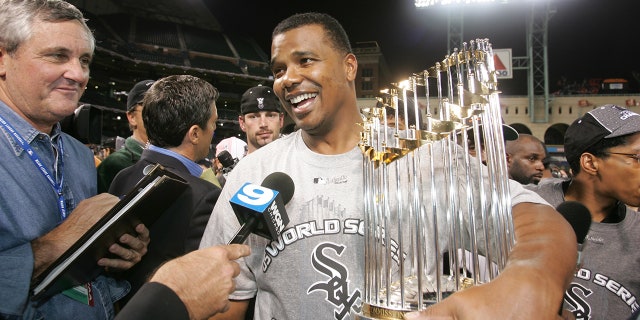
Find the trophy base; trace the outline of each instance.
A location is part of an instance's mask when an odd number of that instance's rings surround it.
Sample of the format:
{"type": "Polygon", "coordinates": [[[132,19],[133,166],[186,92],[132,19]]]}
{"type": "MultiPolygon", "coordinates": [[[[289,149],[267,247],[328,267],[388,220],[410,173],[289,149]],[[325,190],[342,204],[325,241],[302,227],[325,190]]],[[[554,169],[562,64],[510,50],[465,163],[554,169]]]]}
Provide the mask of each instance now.
{"type": "Polygon", "coordinates": [[[374,306],[367,303],[363,303],[362,308],[362,314],[356,314],[355,317],[356,320],[404,320],[404,314],[414,310],[403,310],[391,309],[378,306],[374,306]]]}
{"type": "MultiPolygon", "coordinates": [[[[354,319],[361,320],[403,320],[405,313],[422,310],[453,294],[455,291],[445,291],[439,295],[434,292],[429,292],[423,293],[423,300],[420,305],[414,300],[405,301],[404,306],[397,301],[389,301],[388,303],[392,304],[392,307],[386,306],[388,307],[374,305],[364,302],[362,306],[362,310],[361,314],[356,314],[354,319]],[[394,304],[397,308],[392,308],[394,304]]],[[[471,278],[462,277],[460,280],[460,290],[463,290],[474,285],[471,278]]],[[[379,302],[386,305],[387,303],[383,301],[379,302]]]]}

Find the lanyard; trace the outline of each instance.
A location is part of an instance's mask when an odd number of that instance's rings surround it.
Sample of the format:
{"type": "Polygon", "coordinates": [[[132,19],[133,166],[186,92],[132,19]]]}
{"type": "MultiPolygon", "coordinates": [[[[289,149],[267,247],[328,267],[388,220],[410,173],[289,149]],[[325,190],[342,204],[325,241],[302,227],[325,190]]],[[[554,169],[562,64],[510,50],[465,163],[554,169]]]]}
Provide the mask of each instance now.
{"type": "Polygon", "coordinates": [[[58,157],[60,160],[60,167],[58,171],[60,174],[60,181],[57,183],[57,176],[54,178],[45,167],[37,154],[20,134],[0,115],[0,123],[11,135],[14,139],[23,149],[27,153],[34,164],[42,174],[50,183],[58,197],[57,203],[61,218],[63,221],[67,215],[67,211],[65,203],[65,199],[63,193],[63,182],[64,178],[63,167],[63,149],[62,136],[58,137],[57,145],[59,150],[57,150],[56,165],[58,157]]]}

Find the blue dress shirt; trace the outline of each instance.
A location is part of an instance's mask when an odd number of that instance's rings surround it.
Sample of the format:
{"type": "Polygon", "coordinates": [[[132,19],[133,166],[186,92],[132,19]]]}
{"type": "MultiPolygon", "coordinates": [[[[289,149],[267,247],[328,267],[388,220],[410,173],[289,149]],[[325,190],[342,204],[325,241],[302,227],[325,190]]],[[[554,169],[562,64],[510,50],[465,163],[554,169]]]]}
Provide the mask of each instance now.
{"type": "MultiPolygon", "coordinates": [[[[17,319],[33,319],[43,317],[47,319],[109,319],[114,317],[113,303],[128,291],[128,283],[101,276],[92,282],[94,293],[95,305],[91,307],[59,294],[42,303],[38,304],[30,300],[30,285],[34,262],[31,241],[47,233],[60,224],[62,220],[57,204],[58,197],[49,181],[43,176],[23,149],[13,138],[4,127],[0,125],[0,180],[4,186],[0,196],[0,278],[0,318],[17,319]]],[[[72,211],[80,201],[96,194],[96,172],[92,152],[83,144],[61,131],[59,123],[54,128],[51,135],[40,132],[6,105],[0,101],[0,114],[29,144],[41,160],[45,168],[54,175],[63,161],[64,175],[63,193],[68,214],[72,211]],[[53,147],[58,139],[62,139],[64,148],[63,157],[58,157],[57,165],[53,147]]]]}

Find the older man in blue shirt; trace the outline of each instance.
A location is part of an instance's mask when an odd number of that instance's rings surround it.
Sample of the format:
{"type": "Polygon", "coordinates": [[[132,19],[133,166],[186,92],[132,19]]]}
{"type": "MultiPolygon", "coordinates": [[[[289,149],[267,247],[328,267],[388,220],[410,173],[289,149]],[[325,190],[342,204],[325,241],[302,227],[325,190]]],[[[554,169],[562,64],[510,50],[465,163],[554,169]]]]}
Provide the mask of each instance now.
{"type": "MultiPolygon", "coordinates": [[[[31,301],[29,288],[32,279],[44,271],[53,262],[117,202],[117,198],[109,195],[96,196],[96,177],[92,153],[80,142],[61,132],[58,122],[74,111],[89,79],[89,64],[93,56],[94,39],[80,11],[66,2],[57,0],[12,1],[0,0],[0,121],[0,178],[4,186],[0,199],[0,301],[0,318],[7,319],[108,319],[114,316],[113,303],[127,292],[128,284],[100,275],[90,283],[58,294],[42,301],[31,301]]],[[[127,269],[137,263],[146,251],[149,239],[147,227],[139,224],[136,235],[124,235],[108,249],[119,258],[113,259],[102,258],[97,262],[99,266],[117,269],[127,269]]]]}

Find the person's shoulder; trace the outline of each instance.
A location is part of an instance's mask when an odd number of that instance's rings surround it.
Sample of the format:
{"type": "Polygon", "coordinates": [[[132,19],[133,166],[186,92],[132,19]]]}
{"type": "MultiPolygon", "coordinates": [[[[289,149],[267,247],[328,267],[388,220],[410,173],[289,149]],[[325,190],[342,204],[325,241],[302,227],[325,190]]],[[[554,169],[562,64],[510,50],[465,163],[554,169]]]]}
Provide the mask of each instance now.
{"type": "Polygon", "coordinates": [[[302,130],[298,129],[300,130],[297,130],[285,135],[282,135],[278,140],[294,139],[297,137],[301,136],[302,130]]]}
{"type": "Polygon", "coordinates": [[[108,191],[113,194],[118,195],[122,194],[127,191],[135,185],[142,177],[143,168],[140,168],[141,164],[137,163],[119,170],[115,175],[109,187],[108,191]]]}
{"type": "Polygon", "coordinates": [[[225,187],[231,181],[261,181],[266,175],[275,171],[279,171],[285,162],[285,158],[290,156],[296,147],[296,143],[299,133],[295,132],[280,138],[258,149],[242,158],[230,173],[226,180],[225,187]]]}
{"type": "Polygon", "coordinates": [[[536,192],[551,190],[558,189],[558,190],[562,190],[561,184],[562,186],[562,183],[567,180],[565,180],[557,178],[547,178],[540,180],[539,184],[530,184],[524,185],[525,188],[536,192]]]}
{"type": "Polygon", "coordinates": [[[208,208],[208,214],[210,214],[221,193],[221,188],[206,180],[199,177],[189,174],[184,176],[183,177],[187,184],[187,188],[191,191],[182,194],[187,197],[182,199],[190,199],[193,205],[200,208],[208,208]]]}
{"type": "Polygon", "coordinates": [[[212,169],[213,168],[207,168],[209,169],[205,169],[200,177],[202,179],[211,183],[216,186],[216,187],[221,188],[220,183],[215,173],[212,169]]]}
{"type": "Polygon", "coordinates": [[[538,203],[541,204],[549,205],[548,201],[547,201],[540,196],[539,193],[534,190],[530,189],[531,186],[527,185],[523,185],[516,181],[511,179],[508,180],[509,184],[510,192],[512,199],[512,204],[515,205],[522,202],[538,203]]]}
{"type": "Polygon", "coordinates": [[[634,208],[621,204],[622,207],[623,205],[625,210],[624,213],[625,215],[624,220],[624,224],[625,224],[629,225],[632,229],[636,230],[632,232],[638,235],[639,238],[640,236],[640,232],[637,231],[639,228],[640,230],[640,212],[638,211],[634,208]]]}
{"type": "Polygon", "coordinates": [[[69,155],[75,160],[79,160],[83,163],[89,163],[95,168],[95,163],[93,151],[89,147],[78,140],[72,136],[64,132],[61,132],[61,136],[64,142],[63,146],[65,155],[69,155]]]}
{"type": "Polygon", "coordinates": [[[257,150],[255,151],[258,151],[267,148],[266,150],[273,149],[277,149],[292,145],[295,143],[296,139],[299,139],[301,135],[300,134],[300,130],[281,137],[277,139],[257,150]]]}
{"type": "Polygon", "coordinates": [[[60,134],[62,138],[63,136],[64,146],[65,150],[73,149],[78,150],[91,152],[91,149],[86,145],[71,135],[64,132],[61,132],[60,134]]]}
{"type": "Polygon", "coordinates": [[[116,151],[115,151],[105,158],[104,158],[102,163],[109,165],[126,164],[127,167],[137,162],[133,160],[133,157],[131,153],[131,152],[124,148],[121,149],[116,151]]]}
{"type": "Polygon", "coordinates": [[[241,160],[238,164],[245,163],[253,161],[264,161],[266,156],[268,158],[282,156],[288,152],[287,150],[293,147],[296,140],[297,133],[295,132],[286,136],[279,138],[247,155],[243,158],[241,160]]]}
{"type": "Polygon", "coordinates": [[[191,174],[180,174],[188,183],[203,189],[212,189],[210,190],[220,189],[220,188],[210,181],[206,179],[205,180],[202,176],[198,177],[191,174]]]}

